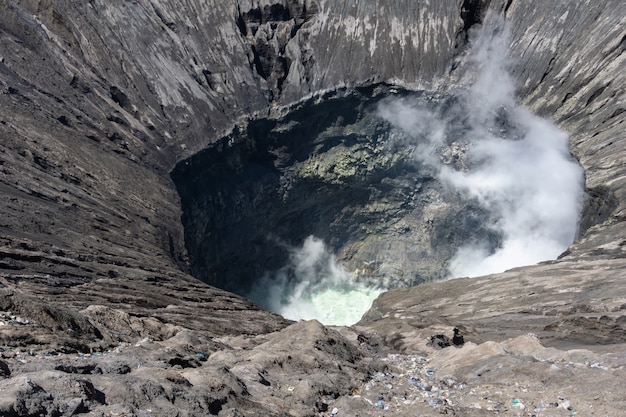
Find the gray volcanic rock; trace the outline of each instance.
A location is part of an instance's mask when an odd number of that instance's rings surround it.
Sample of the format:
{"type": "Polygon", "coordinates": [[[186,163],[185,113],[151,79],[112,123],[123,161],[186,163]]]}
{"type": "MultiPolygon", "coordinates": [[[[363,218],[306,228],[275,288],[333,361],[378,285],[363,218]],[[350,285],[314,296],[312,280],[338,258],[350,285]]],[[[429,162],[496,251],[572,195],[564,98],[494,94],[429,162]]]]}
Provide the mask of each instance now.
{"type": "Polygon", "coordinates": [[[0,376],[4,378],[8,378],[10,376],[11,372],[8,366],[5,362],[1,361],[0,362],[0,376]]]}
{"type": "MultiPolygon", "coordinates": [[[[592,3],[561,1],[351,2],[324,0],[70,2],[66,0],[0,0],[0,276],[1,344],[0,415],[39,415],[323,415],[336,406],[347,415],[351,406],[363,416],[384,412],[363,392],[369,386],[389,404],[398,399],[397,415],[415,415],[414,399],[426,414],[434,409],[468,415],[519,415],[518,401],[555,401],[554,415],[570,413],[560,397],[581,396],[580,403],[602,415],[619,415],[625,406],[612,393],[623,392],[623,352],[626,261],[626,204],[624,122],[626,15],[619,0],[592,3]],[[473,74],[473,65],[466,55],[479,27],[492,27],[496,14],[507,19],[512,72],[521,102],[569,133],[570,150],[585,170],[586,194],[578,238],[559,260],[495,275],[393,290],[381,296],[356,329],[328,329],[314,322],[291,323],[231,293],[208,286],[192,277],[181,217],[181,201],[170,175],[176,164],[215,144],[252,120],[283,117],[299,103],[350,94],[355,88],[384,83],[422,91],[448,92],[473,74]],[[439,371],[469,385],[448,384],[486,409],[467,402],[429,405],[426,389],[398,396],[379,373],[401,375],[411,364],[397,356],[381,360],[398,352],[423,355],[439,371]],[[450,332],[454,325],[464,332],[469,347],[438,355],[423,345],[431,335],[450,332]],[[549,352],[535,344],[522,352],[507,338],[535,332],[543,344],[561,348],[586,347],[597,352],[549,352]],[[484,398],[508,405],[488,410],[484,398]],[[492,384],[499,384],[499,391],[479,396],[492,384]],[[528,378],[514,386],[518,374],[528,378]]],[[[435,381],[442,388],[445,375],[435,381]]]]}
{"type": "MultiPolygon", "coordinates": [[[[383,84],[299,103],[285,115],[251,120],[220,140],[219,144],[179,163],[172,173],[184,210],[183,221],[192,274],[206,282],[246,296],[254,285],[254,281],[287,265],[292,248],[301,245],[309,235],[328,243],[341,261],[352,271],[357,271],[359,281],[375,286],[403,287],[444,278],[448,273],[446,264],[463,242],[481,238],[497,243],[500,237],[489,229],[489,213],[475,202],[463,200],[459,194],[449,193],[436,178],[435,169],[415,159],[416,147],[404,144],[409,138],[382,118],[376,110],[395,99],[407,98],[428,105],[441,117],[453,118],[446,113],[458,112],[454,96],[440,97],[427,93],[413,94],[383,84]]],[[[462,163],[463,159],[452,156],[446,164],[462,163]]],[[[444,147],[444,152],[454,153],[454,143],[444,147]]],[[[462,119],[452,129],[463,130],[462,119]]]]}
{"type": "Polygon", "coordinates": [[[0,412],[4,415],[73,415],[90,411],[99,415],[126,413],[130,415],[175,414],[181,412],[185,415],[220,415],[264,413],[268,415],[308,415],[326,409],[326,404],[339,396],[349,394],[352,387],[370,371],[371,361],[353,337],[349,338],[314,321],[296,323],[279,332],[256,336],[229,336],[220,341],[208,338],[205,332],[181,331],[171,338],[161,341],[145,338],[133,343],[120,342],[116,347],[88,354],[69,354],[58,351],[2,352],[6,356],[14,355],[10,360],[15,377],[0,381],[0,412]]]}
{"type": "Polygon", "coordinates": [[[361,323],[376,327],[400,348],[403,333],[414,335],[416,330],[437,323],[453,326],[464,324],[477,340],[506,337],[530,331],[538,334],[549,343],[570,347],[572,343],[599,344],[624,343],[622,304],[626,296],[623,291],[623,279],[626,275],[623,204],[624,183],[623,168],[626,158],[626,152],[619,143],[623,137],[625,80],[623,72],[614,69],[624,64],[624,32],[616,27],[623,25],[625,16],[609,4],[590,16],[574,4],[555,3],[548,14],[538,6],[524,7],[520,3],[510,2],[505,14],[510,23],[512,55],[517,62],[511,68],[518,82],[521,99],[533,109],[553,120],[570,134],[570,149],[585,168],[587,194],[580,224],[579,237],[559,260],[474,280],[454,281],[383,294],[361,323]],[[577,35],[571,28],[573,24],[587,26],[589,39],[605,39],[598,44],[586,42],[583,48],[573,39],[577,35]]]}

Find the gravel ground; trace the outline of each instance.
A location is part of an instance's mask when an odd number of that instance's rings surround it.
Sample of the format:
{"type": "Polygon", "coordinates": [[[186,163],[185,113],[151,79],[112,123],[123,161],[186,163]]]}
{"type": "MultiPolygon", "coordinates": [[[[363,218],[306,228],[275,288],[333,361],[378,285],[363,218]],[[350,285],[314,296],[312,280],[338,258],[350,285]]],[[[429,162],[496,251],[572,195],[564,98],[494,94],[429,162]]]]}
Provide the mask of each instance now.
{"type": "Polygon", "coordinates": [[[587,350],[562,351],[552,348],[544,348],[533,334],[508,340],[502,343],[488,342],[479,345],[468,343],[461,347],[449,347],[420,354],[389,354],[379,359],[385,366],[384,371],[374,374],[349,397],[337,399],[331,406],[331,412],[335,408],[338,416],[431,416],[436,415],[483,416],[487,415],[544,417],[557,416],[603,416],[617,417],[626,415],[626,352],[623,345],[614,346],[615,352],[599,355],[587,350]]]}

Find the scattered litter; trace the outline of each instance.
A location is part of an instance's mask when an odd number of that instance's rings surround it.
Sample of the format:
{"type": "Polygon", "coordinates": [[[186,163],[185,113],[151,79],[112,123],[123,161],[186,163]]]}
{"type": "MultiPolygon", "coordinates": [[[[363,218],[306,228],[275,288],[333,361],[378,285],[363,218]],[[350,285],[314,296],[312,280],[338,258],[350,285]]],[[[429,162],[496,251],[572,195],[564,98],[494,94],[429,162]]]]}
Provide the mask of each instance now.
{"type": "Polygon", "coordinates": [[[526,407],[521,401],[517,399],[513,399],[512,401],[513,407],[519,408],[522,410],[524,410],[526,407]]]}
{"type": "Polygon", "coordinates": [[[466,387],[466,384],[457,382],[454,378],[447,376],[440,381],[436,381],[434,368],[427,367],[428,359],[418,356],[393,354],[387,356],[386,361],[393,363],[396,372],[376,372],[359,392],[363,392],[363,399],[377,409],[388,410],[401,406],[409,406],[416,403],[424,403],[434,408],[438,408],[448,406],[456,402],[454,398],[459,387],[466,387]],[[397,392],[402,392],[402,395],[397,395],[397,392]]]}
{"type": "Polygon", "coordinates": [[[570,401],[563,396],[558,397],[557,401],[545,399],[544,401],[531,400],[523,396],[533,391],[527,386],[519,382],[508,385],[509,390],[497,385],[472,386],[465,381],[460,381],[449,375],[439,375],[437,369],[429,365],[429,359],[420,356],[391,354],[381,358],[385,371],[370,374],[363,386],[353,389],[352,398],[357,399],[370,407],[376,415],[383,415],[382,411],[390,410],[392,414],[409,415],[416,405],[433,409],[433,414],[448,414],[457,415],[464,407],[502,415],[513,412],[517,416],[540,417],[552,415],[545,409],[554,407],[568,410],[571,417],[577,415],[570,401]]]}
{"type": "Polygon", "coordinates": [[[144,344],[152,343],[153,341],[153,339],[147,337],[139,341],[135,344],[135,347],[139,347],[143,345],[144,344]]]}
{"type": "Polygon", "coordinates": [[[31,324],[29,320],[12,314],[12,312],[0,312],[0,326],[11,325],[18,326],[31,324]]]}
{"type": "Polygon", "coordinates": [[[330,416],[330,417],[334,417],[337,416],[338,412],[339,412],[337,408],[335,408],[337,407],[333,408],[331,413],[330,416]]]}
{"type": "Polygon", "coordinates": [[[591,368],[595,368],[603,370],[608,370],[608,367],[607,367],[603,365],[599,362],[587,362],[587,366],[591,368]]]}

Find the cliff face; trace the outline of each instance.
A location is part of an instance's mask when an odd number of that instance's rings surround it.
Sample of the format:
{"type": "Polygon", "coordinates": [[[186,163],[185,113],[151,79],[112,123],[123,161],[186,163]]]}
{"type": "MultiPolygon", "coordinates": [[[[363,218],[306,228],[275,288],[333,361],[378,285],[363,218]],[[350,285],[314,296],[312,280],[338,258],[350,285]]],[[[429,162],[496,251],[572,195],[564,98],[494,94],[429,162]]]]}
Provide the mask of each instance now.
{"type": "MultiPolygon", "coordinates": [[[[461,111],[454,103],[456,96],[437,96],[432,92],[413,93],[384,85],[374,85],[303,101],[284,115],[251,120],[220,140],[219,144],[179,163],[171,174],[181,197],[186,241],[193,275],[211,284],[246,296],[265,275],[275,275],[289,263],[294,251],[310,236],[324,241],[350,271],[357,271],[359,281],[374,287],[403,287],[446,278],[448,261],[464,242],[481,239],[497,245],[501,237],[489,228],[490,214],[476,202],[464,200],[459,193],[448,193],[433,167],[415,157],[423,151],[411,143],[412,139],[381,117],[378,110],[389,106],[397,100],[406,100],[428,106],[437,117],[452,119],[461,111]]],[[[464,164],[458,142],[443,147],[449,156],[445,166],[464,164]]],[[[464,131],[465,118],[460,117],[451,130],[464,131]]]]}
{"type": "MultiPolygon", "coordinates": [[[[219,138],[241,116],[265,111],[270,100],[286,104],[313,92],[343,86],[392,80],[417,88],[432,89],[452,85],[464,70],[462,58],[467,37],[486,13],[488,7],[480,2],[440,5],[402,3],[340,7],[330,2],[246,3],[224,5],[219,2],[196,4],[126,2],[118,4],[92,2],[71,6],[62,2],[7,2],[3,4],[3,90],[4,180],[7,194],[23,193],[15,198],[3,199],[6,227],[15,225],[35,241],[58,240],[50,243],[65,250],[79,246],[97,248],[129,242],[123,252],[149,251],[184,264],[178,200],[166,173],[178,159],[198,151],[219,138]]],[[[624,91],[619,68],[622,48],[621,15],[608,3],[590,10],[582,5],[557,4],[548,12],[538,6],[491,2],[489,8],[505,15],[510,25],[513,72],[523,101],[535,111],[551,119],[571,134],[571,149],[585,169],[591,197],[595,197],[583,222],[583,228],[595,223],[594,215],[604,220],[622,200],[619,169],[605,169],[621,157],[618,139],[622,111],[620,101],[624,91]],[[574,27],[585,27],[594,41],[581,44],[574,27]]]]}
{"type": "MultiPolygon", "coordinates": [[[[298,100],[348,94],[352,88],[386,82],[417,90],[446,92],[472,72],[472,63],[465,58],[474,33],[494,16],[504,16],[510,31],[511,70],[521,102],[569,133],[570,150],[585,170],[587,192],[578,238],[559,261],[474,280],[461,280],[391,292],[381,297],[359,325],[401,350],[410,347],[418,333],[434,325],[460,325],[478,341],[532,331],[555,343],[622,343],[626,337],[623,318],[626,236],[626,203],[624,125],[626,15],[620,1],[584,2],[459,1],[455,2],[294,0],[276,1],[137,1],[0,0],[0,260],[0,309],[30,318],[32,327],[1,330],[5,346],[63,347],[69,351],[106,348],[143,337],[166,341],[184,328],[199,332],[203,338],[224,337],[213,350],[247,347],[246,342],[227,338],[234,334],[258,335],[285,328],[289,323],[229,293],[200,284],[189,275],[189,261],[184,242],[180,200],[169,174],[177,163],[205,149],[251,119],[282,117],[298,100]]],[[[240,378],[254,378],[253,398],[263,394],[264,376],[242,368],[236,373],[225,372],[230,391],[206,408],[215,414],[241,390],[240,378]]],[[[325,351],[319,362],[355,363],[360,354],[344,347],[325,351]]],[[[298,400],[307,405],[291,414],[299,415],[314,407],[317,394],[332,391],[319,380],[298,400]]],[[[316,338],[334,345],[341,337],[313,328],[316,338]]],[[[84,405],[101,403],[87,387],[84,405]]],[[[247,399],[241,403],[250,409],[262,406],[247,399]]],[[[338,392],[348,393],[350,383],[344,380],[338,392]]],[[[261,345],[268,341],[261,336],[252,344],[261,345]]],[[[352,368],[355,374],[366,370],[359,365],[352,368]]]]}

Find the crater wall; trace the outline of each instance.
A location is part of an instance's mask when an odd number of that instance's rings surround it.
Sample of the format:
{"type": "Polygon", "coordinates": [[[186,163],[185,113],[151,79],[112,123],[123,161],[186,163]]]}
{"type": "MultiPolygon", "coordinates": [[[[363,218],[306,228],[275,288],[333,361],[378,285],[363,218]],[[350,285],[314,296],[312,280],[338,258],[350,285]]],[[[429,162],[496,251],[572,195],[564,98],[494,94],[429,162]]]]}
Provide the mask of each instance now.
{"type": "MultiPolygon", "coordinates": [[[[623,409],[623,345],[626,341],[626,152],[624,126],[626,13],[622,1],[407,0],[0,0],[0,322],[0,367],[1,415],[70,415],[89,413],[104,415],[325,415],[335,406],[365,415],[381,412],[365,401],[367,388],[380,383],[394,366],[417,374],[405,386],[417,400],[397,415],[431,414],[437,409],[422,400],[435,383],[465,396],[458,406],[443,399],[438,411],[482,416],[491,405],[507,415],[520,404],[551,404],[615,416],[623,409]],[[289,157],[298,161],[299,142],[292,143],[288,154],[275,149],[246,172],[233,153],[215,153],[211,145],[266,146],[286,132],[298,130],[289,112],[308,106],[324,106],[330,98],[349,107],[323,110],[318,123],[299,114],[303,134],[327,133],[315,147],[333,149],[347,161],[359,160],[365,173],[380,181],[352,190],[351,205],[366,193],[386,197],[390,206],[421,216],[419,204],[402,206],[404,188],[384,168],[402,165],[402,157],[367,170],[379,124],[360,120],[372,86],[445,93],[471,79],[476,63],[467,56],[480,27],[492,28],[497,15],[508,21],[510,66],[520,102],[569,133],[570,150],[586,170],[586,197],[578,238],[559,259],[498,274],[395,289],[382,294],[357,326],[331,329],[313,321],[294,323],[265,311],[248,300],[195,279],[192,273],[216,272],[216,283],[228,287],[219,268],[189,262],[197,247],[194,242],[206,242],[207,225],[195,216],[195,235],[182,232],[193,213],[180,204],[204,186],[225,192],[224,183],[245,192],[232,196],[246,214],[289,157]],[[451,333],[455,326],[465,338],[467,350],[447,348],[437,360],[398,354],[429,350],[425,342],[435,334],[451,333]],[[188,170],[200,175],[179,194],[172,178],[188,170]],[[576,348],[568,353],[543,348],[533,336],[493,343],[530,332],[536,334],[544,345],[576,348]],[[588,386],[606,387],[598,394],[588,386]]],[[[267,221],[237,223],[225,204],[212,212],[213,222],[239,234],[281,224],[290,214],[280,198],[268,199],[267,221]]],[[[311,164],[299,174],[329,173],[336,182],[320,200],[342,205],[353,166],[311,164]]],[[[387,210],[365,212],[364,229],[341,230],[338,238],[363,243],[387,210]]],[[[300,187],[291,205],[302,213],[314,212],[305,202],[310,188],[300,187]]],[[[235,254],[237,243],[253,253],[254,245],[241,237],[220,253],[235,254]]],[[[384,403],[405,408],[407,398],[395,398],[396,381],[384,403]]],[[[323,215],[314,233],[332,235],[323,215]]],[[[245,271],[249,266],[234,256],[226,264],[245,271]]],[[[255,260],[268,260],[267,252],[257,252],[255,260]]],[[[201,198],[193,209],[203,210],[201,198]]]]}
{"type": "MultiPolygon", "coordinates": [[[[101,1],[0,1],[0,154],[2,286],[37,293],[56,303],[59,288],[64,288],[62,298],[70,309],[95,302],[112,303],[120,300],[103,290],[106,282],[134,281],[156,276],[172,281],[189,280],[179,198],[169,175],[176,163],[202,150],[251,116],[279,115],[287,105],[331,91],[386,82],[424,90],[446,90],[472,69],[465,57],[471,33],[488,22],[489,10],[509,21],[511,66],[521,101],[571,134],[571,150],[585,168],[588,193],[580,238],[555,268],[593,269],[596,284],[623,277],[625,222],[624,74],[625,20],[621,2],[537,2],[497,1],[418,2],[410,1],[347,2],[327,0],[285,1],[101,1]],[[66,290],[87,284],[94,292],[66,290]]],[[[142,293],[123,301],[124,309],[153,296],[142,293]]]]}

